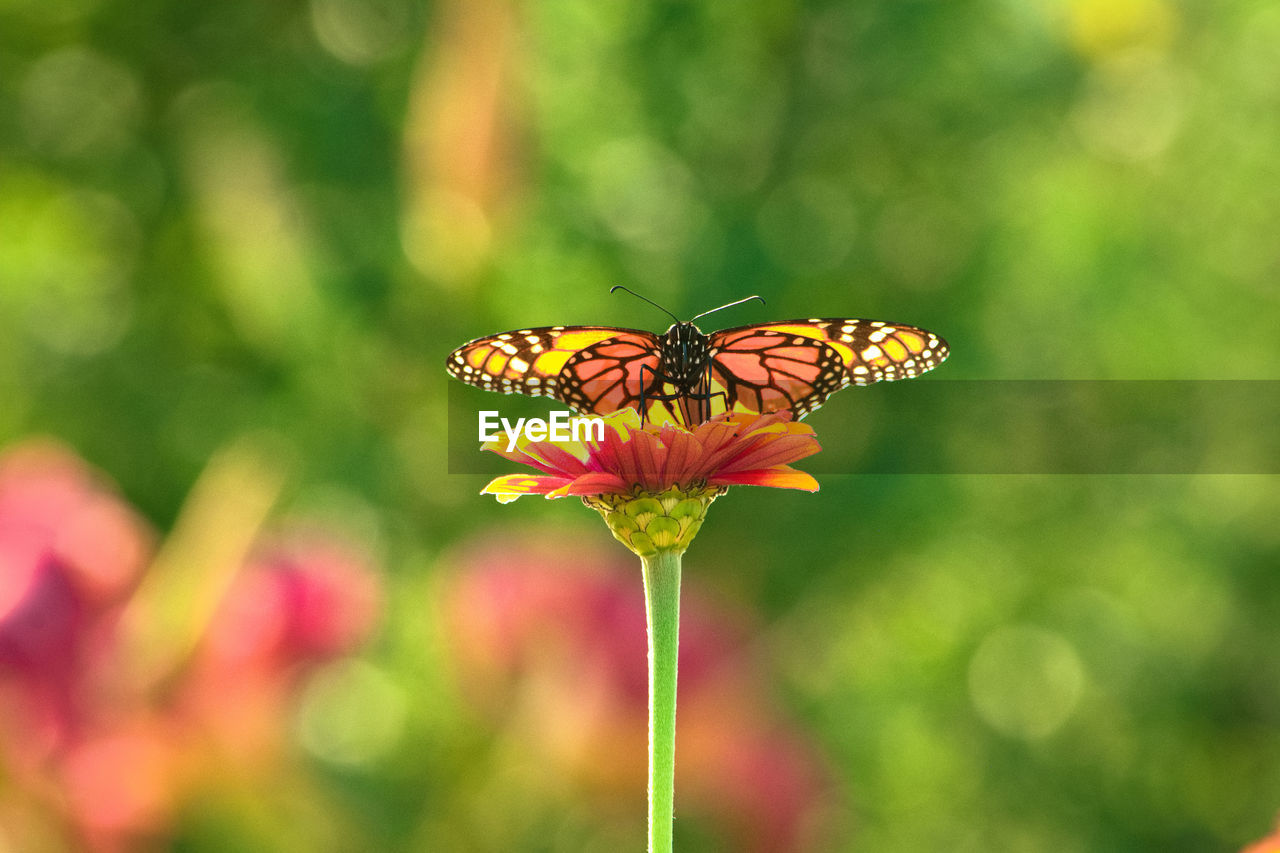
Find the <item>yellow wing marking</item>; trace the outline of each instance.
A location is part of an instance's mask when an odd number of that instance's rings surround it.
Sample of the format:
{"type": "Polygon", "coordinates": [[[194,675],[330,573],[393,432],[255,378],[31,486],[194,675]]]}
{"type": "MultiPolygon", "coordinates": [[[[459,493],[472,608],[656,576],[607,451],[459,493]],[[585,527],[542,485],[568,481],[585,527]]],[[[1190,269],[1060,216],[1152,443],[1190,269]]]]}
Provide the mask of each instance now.
{"type": "Polygon", "coordinates": [[[533,369],[538,375],[554,376],[558,374],[565,364],[574,354],[574,350],[567,350],[553,349],[538,355],[533,364],[533,369]]]}
{"type": "Polygon", "coordinates": [[[560,333],[553,342],[554,350],[566,350],[572,352],[584,349],[616,336],[618,332],[612,329],[580,329],[560,333]]]}
{"type": "Polygon", "coordinates": [[[896,338],[890,337],[882,341],[880,345],[885,354],[894,362],[900,362],[905,360],[910,356],[907,347],[896,338]]]}
{"type": "Polygon", "coordinates": [[[899,330],[896,336],[910,351],[913,354],[917,354],[926,349],[927,340],[922,336],[906,330],[899,330]]]}

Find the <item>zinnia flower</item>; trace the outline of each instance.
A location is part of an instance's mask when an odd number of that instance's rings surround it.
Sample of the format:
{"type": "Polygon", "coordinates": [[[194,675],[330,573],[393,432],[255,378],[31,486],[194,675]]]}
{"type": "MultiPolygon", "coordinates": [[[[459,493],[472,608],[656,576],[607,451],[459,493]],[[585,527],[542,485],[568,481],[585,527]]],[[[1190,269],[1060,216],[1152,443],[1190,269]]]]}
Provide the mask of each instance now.
{"type": "Polygon", "coordinates": [[[542,494],[549,498],[575,495],[601,514],[615,537],[641,558],[646,598],[649,672],[649,853],[669,853],[672,849],[676,694],[681,558],[701,526],[710,503],[731,485],[757,485],[817,491],[818,484],[811,476],[788,465],[821,449],[808,426],[793,422],[788,411],[762,415],[737,412],[725,413],[692,429],[670,424],[642,424],[637,412],[628,408],[604,417],[603,434],[584,441],[530,440],[526,435],[486,442],[482,447],[541,471],[540,475],[507,475],[491,481],[483,491],[506,503],[526,494],[542,494]]]}
{"type": "Polygon", "coordinates": [[[809,426],[791,421],[789,411],[763,415],[736,412],[723,414],[690,430],[674,425],[641,425],[638,414],[630,408],[605,416],[602,439],[591,441],[532,441],[521,435],[512,450],[505,435],[482,448],[542,471],[541,475],[504,475],[493,480],[482,491],[505,503],[527,494],[542,494],[549,498],[577,496],[602,514],[615,536],[641,557],[667,550],[683,552],[700,527],[709,504],[731,485],[753,485],[816,491],[819,485],[810,474],[791,468],[788,464],[817,452],[820,448],[809,426]]]}

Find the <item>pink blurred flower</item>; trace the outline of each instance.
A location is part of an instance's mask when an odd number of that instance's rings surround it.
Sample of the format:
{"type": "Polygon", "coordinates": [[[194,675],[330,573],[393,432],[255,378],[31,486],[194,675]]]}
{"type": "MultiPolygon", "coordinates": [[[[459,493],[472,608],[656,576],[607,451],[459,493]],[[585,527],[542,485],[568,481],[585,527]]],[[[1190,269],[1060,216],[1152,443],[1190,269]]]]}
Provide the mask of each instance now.
{"type": "Polygon", "coordinates": [[[33,764],[63,743],[84,720],[83,693],[100,650],[97,640],[110,631],[120,606],[136,582],[151,551],[151,535],[141,519],[68,450],[50,442],[32,442],[0,457],[0,681],[4,702],[2,740],[11,759],[33,764]]]}
{"type": "Polygon", "coordinates": [[[313,530],[296,530],[263,546],[240,571],[211,622],[179,692],[179,706],[187,719],[198,720],[219,751],[239,762],[260,763],[277,754],[283,744],[283,711],[302,677],[316,665],[349,653],[369,635],[381,610],[381,587],[377,576],[370,571],[367,557],[333,536],[313,530]]]}
{"type": "MultiPolygon", "coordinates": [[[[455,554],[457,573],[442,598],[462,688],[472,701],[506,725],[533,727],[521,739],[544,750],[548,760],[585,789],[608,795],[642,796],[646,782],[647,680],[644,598],[632,570],[609,553],[558,538],[494,538],[455,554]]],[[[747,645],[752,634],[744,619],[704,600],[686,580],[679,653],[680,721],[677,730],[676,783],[682,816],[716,825],[728,849],[747,851],[809,850],[835,794],[818,750],[795,725],[770,707],[762,663],[747,645]]]]}
{"type": "Polygon", "coordinates": [[[284,669],[302,664],[320,662],[348,652],[370,632],[380,609],[381,588],[376,575],[369,571],[367,557],[348,544],[318,530],[299,529],[277,537],[257,550],[240,572],[209,629],[204,643],[206,658],[239,670],[247,664],[284,669]]]}
{"type": "MultiPolygon", "coordinates": [[[[138,678],[124,613],[136,600],[152,553],[152,536],[138,515],[73,453],[52,443],[31,443],[0,455],[0,772],[15,783],[0,793],[0,810],[28,816],[40,812],[62,828],[74,848],[100,851],[134,849],[143,841],[163,842],[185,797],[247,761],[256,766],[279,758],[300,678],[311,666],[351,652],[371,632],[380,607],[380,585],[366,556],[326,532],[300,530],[264,545],[236,572],[207,625],[201,625],[194,653],[161,674],[164,688],[138,678]]],[[[22,848],[21,831],[12,842],[22,848]]]]}
{"type": "Polygon", "coordinates": [[[135,849],[142,840],[160,841],[174,822],[174,814],[187,782],[184,771],[191,762],[184,760],[184,737],[181,725],[169,715],[143,710],[98,726],[93,732],[69,745],[56,764],[56,783],[71,822],[84,847],[97,851],[135,849]]]}

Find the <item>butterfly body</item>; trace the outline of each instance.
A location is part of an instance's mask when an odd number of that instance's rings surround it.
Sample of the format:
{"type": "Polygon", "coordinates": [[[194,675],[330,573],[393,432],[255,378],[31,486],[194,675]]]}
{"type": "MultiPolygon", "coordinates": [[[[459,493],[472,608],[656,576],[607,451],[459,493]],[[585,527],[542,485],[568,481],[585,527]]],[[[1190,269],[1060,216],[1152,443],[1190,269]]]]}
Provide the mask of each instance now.
{"type": "Polygon", "coordinates": [[[663,374],[679,387],[692,390],[704,377],[709,349],[709,338],[691,322],[672,324],[663,337],[664,345],[660,348],[659,364],[663,374]]]}
{"type": "Polygon", "coordinates": [[[606,414],[631,406],[646,419],[694,426],[725,410],[766,413],[789,408],[797,419],[818,408],[830,395],[844,387],[914,377],[940,364],[949,354],[947,343],[935,334],[911,325],[856,319],[805,319],[735,327],[705,334],[691,322],[676,322],[662,335],[640,330],[598,326],[560,326],[518,330],[476,339],[452,352],[445,363],[451,376],[490,391],[555,397],[583,414],[606,414]]]}

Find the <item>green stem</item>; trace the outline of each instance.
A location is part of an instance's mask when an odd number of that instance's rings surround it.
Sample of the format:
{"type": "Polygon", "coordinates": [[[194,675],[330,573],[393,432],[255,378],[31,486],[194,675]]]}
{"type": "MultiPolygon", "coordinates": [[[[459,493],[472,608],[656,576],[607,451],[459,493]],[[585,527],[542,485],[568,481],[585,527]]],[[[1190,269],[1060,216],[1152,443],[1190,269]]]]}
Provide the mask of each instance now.
{"type": "Polygon", "coordinates": [[[674,815],[674,767],[681,554],[673,551],[661,551],[651,556],[642,557],[648,633],[649,693],[649,853],[671,853],[674,815]]]}

